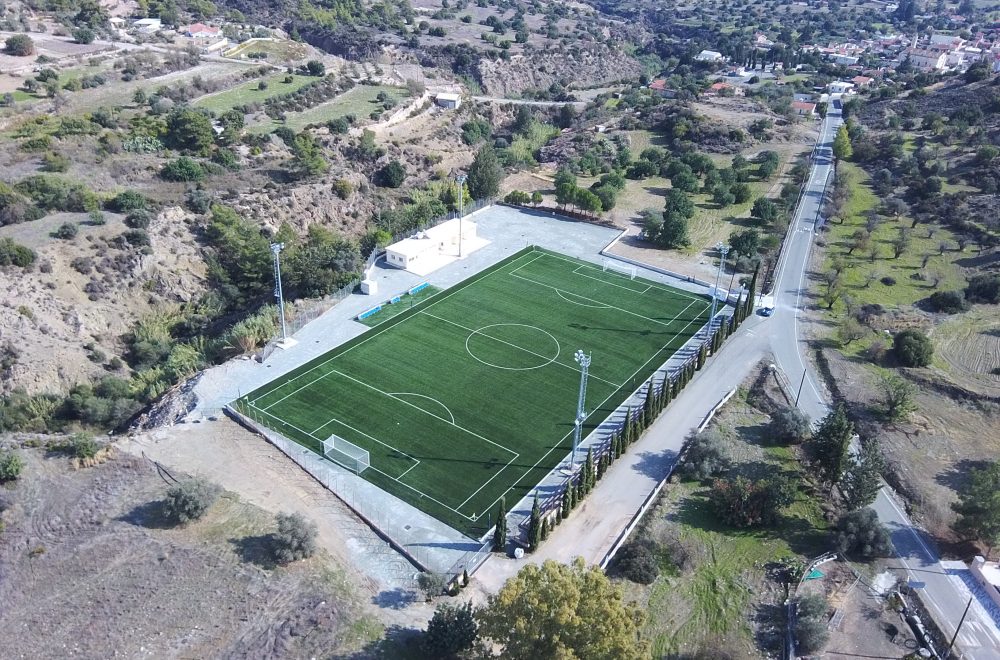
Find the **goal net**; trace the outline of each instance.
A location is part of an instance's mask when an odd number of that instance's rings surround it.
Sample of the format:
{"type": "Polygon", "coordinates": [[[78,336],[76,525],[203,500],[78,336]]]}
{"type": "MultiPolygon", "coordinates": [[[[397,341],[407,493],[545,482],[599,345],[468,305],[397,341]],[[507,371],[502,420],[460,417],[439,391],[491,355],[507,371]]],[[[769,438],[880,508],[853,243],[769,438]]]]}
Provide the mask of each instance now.
{"type": "Polygon", "coordinates": [[[322,442],[325,456],[332,461],[358,474],[370,466],[370,457],[368,451],[336,435],[332,435],[322,442]]]}
{"type": "Polygon", "coordinates": [[[637,275],[637,271],[636,267],[631,265],[617,262],[617,261],[605,259],[603,263],[603,268],[604,272],[614,272],[629,277],[629,279],[634,279],[637,275]]]}

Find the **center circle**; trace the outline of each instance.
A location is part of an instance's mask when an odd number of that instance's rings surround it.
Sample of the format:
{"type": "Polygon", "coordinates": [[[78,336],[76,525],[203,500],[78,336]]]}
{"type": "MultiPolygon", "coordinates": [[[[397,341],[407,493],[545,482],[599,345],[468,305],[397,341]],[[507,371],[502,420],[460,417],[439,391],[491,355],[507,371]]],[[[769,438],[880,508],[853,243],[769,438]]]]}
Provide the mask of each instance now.
{"type": "Polygon", "coordinates": [[[470,356],[481,363],[494,368],[517,371],[537,369],[552,363],[559,357],[561,347],[555,337],[546,331],[532,325],[512,323],[486,325],[470,333],[466,340],[466,349],[470,356]]]}

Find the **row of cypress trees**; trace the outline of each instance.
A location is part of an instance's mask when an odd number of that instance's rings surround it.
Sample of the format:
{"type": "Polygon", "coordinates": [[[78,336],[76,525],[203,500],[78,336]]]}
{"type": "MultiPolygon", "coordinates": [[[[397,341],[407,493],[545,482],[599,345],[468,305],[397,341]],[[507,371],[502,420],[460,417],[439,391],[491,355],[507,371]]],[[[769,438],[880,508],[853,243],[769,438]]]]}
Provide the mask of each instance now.
{"type": "MultiPolygon", "coordinates": [[[[657,385],[654,376],[648,381],[642,406],[638,408],[629,407],[624,423],[611,434],[607,443],[600,449],[595,461],[593,448],[588,448],[582,471],[567,482],[553,513],[543,514],[537,492],[534,498],[528,529],[529,551],[534,551],[556,526],[561,523],[593,488],[611,466],[643,433],[704,365],[709,355],[717,354],[722,344],[753,311],[759,264],[752,277],[746,298],[741,293],[732,316],[720,323],[708,340],[702,343],[695,358],[685,363],[680,369],[657,385]]],[[[506,526],[498,524],[494,539],[494,550],[502,550],[506,544],[506,526]]],[[[497,521],[503,520],[506,513],[502,500],[497,521]]]]}

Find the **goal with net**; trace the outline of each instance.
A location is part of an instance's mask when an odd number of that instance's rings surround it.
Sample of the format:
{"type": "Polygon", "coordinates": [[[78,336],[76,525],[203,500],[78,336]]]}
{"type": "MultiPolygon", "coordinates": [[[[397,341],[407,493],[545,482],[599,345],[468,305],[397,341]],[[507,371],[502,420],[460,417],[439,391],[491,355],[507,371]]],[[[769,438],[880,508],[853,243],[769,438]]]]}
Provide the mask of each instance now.
{"type": "Polygon", "coordinates": [[[370,466],[370,457],[368,451],[336,435],[332,435],[322,442],[325,456],[330,460],[356,473],[360,474],[370,466]]]}
{"type": "Polygon", "coordinates": [[[628,264],[618,262],[613,260],[605,259],[603,262],[603,268],[604,272],[614,272],[625,276],[634,280],[637,275],[637,271],[636,267],[628,264]]]}

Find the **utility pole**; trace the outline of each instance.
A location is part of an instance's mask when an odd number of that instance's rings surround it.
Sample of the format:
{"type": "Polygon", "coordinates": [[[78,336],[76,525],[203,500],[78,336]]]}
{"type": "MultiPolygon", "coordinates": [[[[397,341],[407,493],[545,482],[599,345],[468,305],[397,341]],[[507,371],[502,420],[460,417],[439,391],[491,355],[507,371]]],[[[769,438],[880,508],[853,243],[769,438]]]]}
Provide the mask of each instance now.
{"type": "Polygon", "coordinates": [[[572,450],[572,457],[570,467],[571,474],[575,467],[578,449],[582,433],[582,425],[587,416],[585,409],[585,404],[589,367],[591,363],[591,355],[584,354],[583,350],[578,350],[574,355],[574,360],[581,366],[581,378],[578,399],[577,413],[574,425],[574,434],[572,450]]]}
{"type": "Polygon", "coordinates": [[[795,407],[798,407],[799,400],[802,390],[806,376],[806,369],[804,369],[803,372],[799,387],[798,388],[796,397],[795,402],[795,407]]]}
{"type": "Polygon", "coordinates": [[[459,196],[459,259],[463,258],[462,229],[464,218],[464,185],[467,179],[467,175],[463,173],[457,176],[456,179],[459,188],[458,192],[459,196]]]}
{"type": "Polygon", "coordinates": [[[720,242],[716,245],[716,249],[721,253],[721,258],[718,269],[715,287],[712,293],[712,305],[709,329],[711,330],[714,325],[717,308],[719,283],[724,266],[730,247],[720,242]]]}
{"type": "Polygon", "coordinates": [[[278,303],[282,338],[277,344],[280,348],[289,348],[297,343],[295,340],[288,337],[284,309],[283,293],[281,280],[280,261],[280,252],[284,247],[284,243],[271,243],[270,247],[273,254],[274,260],[273,264],[275,285],[274,292],[275,297],[278,303]]]}
{"type": "Polygon", "coordinates": [[[951,652],[956,641],[960,630],[965,620],[972,603],[973,597],[970,598],[961,619],[948,647],[948,648],[945,658],[951,658],[951,652]]]}

